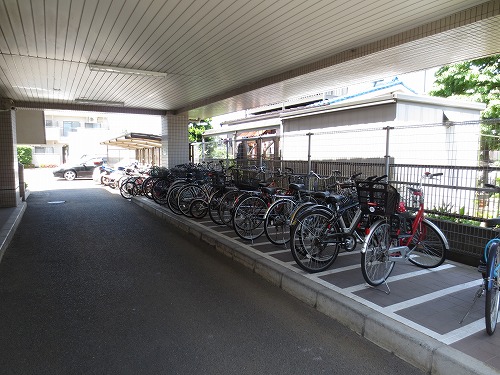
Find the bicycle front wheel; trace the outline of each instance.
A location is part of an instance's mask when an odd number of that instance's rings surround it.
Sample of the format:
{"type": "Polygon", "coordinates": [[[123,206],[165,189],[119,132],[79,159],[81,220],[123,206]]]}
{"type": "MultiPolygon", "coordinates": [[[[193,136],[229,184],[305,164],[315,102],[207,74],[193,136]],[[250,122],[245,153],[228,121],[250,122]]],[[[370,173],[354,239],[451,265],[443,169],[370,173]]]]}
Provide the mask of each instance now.
{"type": "Polygon", "coordinates": [[[411,251],[408,260],[415,265],[424,268],[432,268],[440,266],[444,261],[446,257],[446,245],[441,235],[439,234],[437,229],[424,220],[420,224],[420,225],[408,246],[411,251]]]}
{"type": "Polygon", "coordinates": [[[223,225],[225,223],[220,219],[219,212],[219,208],[222,198],[224,194],[224,190],[220,189],[212,194],[209,199],[208,202],[208,212],[209,216],[214,223],[219,225],[223,225]]]}
{"type": "Polygon", "coordinates": [[[194,184],[188,184],[179,190],[177,194],[177,206],[182,214],[187,217],[191,217],[190,209],[190,205],[193,200],[198,198],[202,199],[206,197],[201,186],[194,184]]]}
{"type": "Polygon", "coordinates": [[[284,245],[290,241],[290,216],[297,204],[293,200],[284,198],[286,199],[281,199],[275,202],[271,205],[266,213],[264,224],[264,233],[270,242],[276,245],[284,245]]]}
{"type": "Polygon", "coordinates": [[[247,240],[253,240],[261,236],[264,232],[264,216],[267,209],[267,204],[260,196],[250,196],[239,201],[234,210],[233,219],[233,227],[237,235],[241,238],[247,240]]]}
{"type": "Polygon", "coordinates": [[[234,226],[233,225],[232,220],[233,214],[233,210],[236,200],[239,196],[243,194],[240,190],[230,190],[223,195],[219,203],[218,213],[219,215],[220,221],[230,227],[234,226]]]}
{"type": "Polygon", "coordinates": [[[151,195],[154,201],[159,204],[161,205],[165,205],[168,203],[167,198],[168,191],[171,184],[168,180],[164,179],[157,179],[159,180],[155,181],[152,187],[151,191],[151,195]]]}
{"type": "Polygon", "coordinates": [[[361,267],[363,276],[365,280],[369,285],[376,286],[380,285],[389,277],[394,267],[394,262],[390,260],[389,254],[392,243],[390,232],[390,225],[384,221],[379,221],[370,227],[369,233],[366,237],[361,256],[361,267]]]}
{"type": "Polygon", "coordinates": [[[193,200],[192,201],[189,208],[190,216],[196,218],[196,219],[200,219],[205,217],[208,211],[208,204],[205,199],[197,198],[193,200]]]}
{"type": "Polygon", "coordinates": [[[291,227],[291,252],[294,259],[299,266],[306,271],[312,273],[324,271],[330,267],[336,259],[339,252],[343,237],[340,229],[336,223],[331,221],[333,215],[321,210],[304,211],[304,214],[297,217],[295,225],[291,227]]]}
{"type": "Polygon", "coordinates": [[[498,318],[499,302],[500,293],[499,292],[499,279],[498,275],[499,253],[498,255],[499,247],[498,243],[492,243],[488,251],[487,264],[486,268],[488,276],[485,287],[486,291],[485,316],[486,330],[489,335],[493,335],[495,331],[498,318]]]}

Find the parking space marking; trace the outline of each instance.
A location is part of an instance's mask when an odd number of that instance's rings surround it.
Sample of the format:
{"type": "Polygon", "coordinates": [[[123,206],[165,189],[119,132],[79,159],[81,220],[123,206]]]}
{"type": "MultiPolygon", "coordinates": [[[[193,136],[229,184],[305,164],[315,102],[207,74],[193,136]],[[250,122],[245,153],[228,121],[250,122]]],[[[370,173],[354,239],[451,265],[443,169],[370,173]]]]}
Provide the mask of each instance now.
{"type": "Polygon", "coordinates": [[[479,285],[481,281],[479,280],[475,280],[473,281],[457,285],[450,287],[418,297],[405,301],[385,307],[384,309],[389,312],[395,312],[401,310],[421,304],[444,296],[453,293],[473,287],[479,285]]]}

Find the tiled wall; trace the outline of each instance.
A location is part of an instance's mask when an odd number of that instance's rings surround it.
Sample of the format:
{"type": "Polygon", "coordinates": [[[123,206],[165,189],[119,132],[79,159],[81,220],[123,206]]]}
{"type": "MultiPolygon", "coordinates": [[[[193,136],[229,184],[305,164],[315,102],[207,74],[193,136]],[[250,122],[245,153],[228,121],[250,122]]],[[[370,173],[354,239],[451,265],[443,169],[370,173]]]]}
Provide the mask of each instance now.
{"type": "Polygon", "coordinates": [[[179,115],[172,115],[168,114],[162,117],[162,146],[161,165],[165,167],[170,168],[176,165],[189,162],[188,126],[188,118],[187,114],[179,115]]]}
{"type": "Polygon", "coordinates": [[[21,203],[19,188],[18,165],[17,154],[16,123],[15,110],[0,110],[0,207],[15,207],[21,203]]]}

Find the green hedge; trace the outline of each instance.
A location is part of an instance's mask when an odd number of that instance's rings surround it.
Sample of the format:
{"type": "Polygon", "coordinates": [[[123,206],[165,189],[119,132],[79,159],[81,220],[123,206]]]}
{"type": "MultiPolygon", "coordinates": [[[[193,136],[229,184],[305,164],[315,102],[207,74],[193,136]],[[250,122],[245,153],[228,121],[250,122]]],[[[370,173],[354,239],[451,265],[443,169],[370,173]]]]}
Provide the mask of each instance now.
{"type": "Polygon", "coordinates": [[[31,147],[27,146],[17,146],[17,151],[18,161],[22,164],[26,166],[28,166],[32,165],[32,162],[33,158],[32,153],[33,151],[31,147]]]}

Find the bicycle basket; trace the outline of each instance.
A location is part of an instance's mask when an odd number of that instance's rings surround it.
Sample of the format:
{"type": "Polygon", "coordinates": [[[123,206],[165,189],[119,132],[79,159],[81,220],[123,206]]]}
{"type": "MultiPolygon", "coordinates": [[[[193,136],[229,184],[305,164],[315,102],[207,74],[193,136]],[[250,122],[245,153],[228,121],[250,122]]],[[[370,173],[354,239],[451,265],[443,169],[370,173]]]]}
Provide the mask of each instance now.
{"type": "Polygon", "coordinates": [[[396,189],[391,185],[383,182],[365,181],[356,181],[356,185],[360,207],[363,213],[371,215],[385,216],[389,216],[396,212],[396,209],[400,199],[400,196],[396,189]]]}
{"type": "Polygon", "coordinates": [[[262,181],[258,176],[258,172],[254,170],[233,169],[232,173],[233,173],[234,184],[238,189],[243,190],[258,190],[259,185],[262,181]]]}

